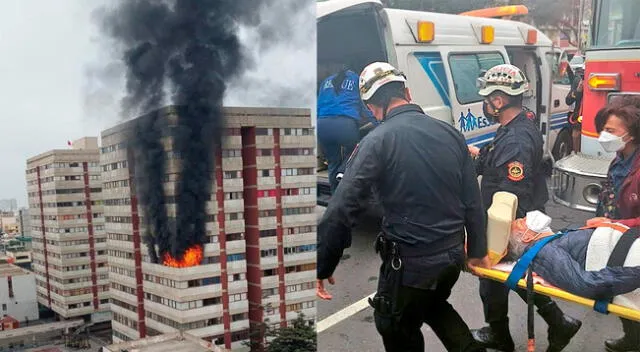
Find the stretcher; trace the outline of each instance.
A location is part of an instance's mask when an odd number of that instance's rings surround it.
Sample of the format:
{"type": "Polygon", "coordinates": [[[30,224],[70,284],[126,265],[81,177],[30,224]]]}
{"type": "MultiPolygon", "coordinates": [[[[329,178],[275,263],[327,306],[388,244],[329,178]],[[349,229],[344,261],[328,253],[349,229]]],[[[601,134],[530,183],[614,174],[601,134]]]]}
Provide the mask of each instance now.
{"type": "MultiPolygon", "coordinates": [[[[592,309],[595,305],[596,301],[569,293],[558,288],[549,286],[539,283],[534,283],[534,292],[554,298],[561,299],[565,301],[582,305],[592,309]]],[[[609,313],[631,320],[640,321],[640,311],[619,305],[609,303],[607,309],[609,313]]],[[[496,269],[476,268],[474,270],[476,275],[482,277],[505,283],[510,273],[496,269]]],[[[518,281],[518,286],[526,289],[526,282],[523,278],[518,281]]]]}
{"type": "MultiPolygon", "coordinates": [[[[507,192],[495,192],[492,203],[488,211],[487,236],[489,253],[488,253],[493,269],[479,268],[474,268],[475,275],[501,282],[506,283],[510,274],[509,269],[505,269],[504,265],[499,264],[507,253],[510,233],[511,233],[511,224],[515,218],[518,205],[518,199],[514,194],[507,192]],[[499,266],[503,270],[495,270],[499,266]]],[[[533,288],[535,292],[592,308],[602,313],[610,313],[631,320],[640,321],[640,310],[634,309],[617,304],[598,302],[594,300],[578,296],[547,284],[538,283],[534,281],[533,288]]],[[[516,282],[518,287],[527,288],[527,283],[524,278],[516,282]]],[[[515,288],[515,280],[513,283],[515,288]]]]}

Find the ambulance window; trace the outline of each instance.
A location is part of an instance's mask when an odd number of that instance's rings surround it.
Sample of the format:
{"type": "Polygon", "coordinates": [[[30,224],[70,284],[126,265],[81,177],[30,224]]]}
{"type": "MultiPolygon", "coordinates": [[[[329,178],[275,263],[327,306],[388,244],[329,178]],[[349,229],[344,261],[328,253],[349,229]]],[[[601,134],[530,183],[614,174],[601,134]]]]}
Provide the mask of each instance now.
{"type": "Polygon", "coordinates": [[[476,81],[482,71],[487,70],[497,65],[505,63],[503,56],[498,52],[493,52],[489,53],[475,53],[455,54],[449,55],[449,63],[457,99],[460,104],[468,104],[478,102],[483,99],[478,93],[476,86],[476,81]]]}

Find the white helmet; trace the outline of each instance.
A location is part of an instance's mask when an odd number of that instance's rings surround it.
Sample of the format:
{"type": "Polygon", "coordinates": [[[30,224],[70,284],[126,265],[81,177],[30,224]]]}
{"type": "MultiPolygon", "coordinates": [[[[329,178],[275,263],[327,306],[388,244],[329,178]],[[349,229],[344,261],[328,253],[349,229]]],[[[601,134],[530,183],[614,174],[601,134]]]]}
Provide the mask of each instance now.
{"type": "Polygon", "coordinates": [[[529,83],[523,72],[516,66],[508,64],[502,64],[493,67],[486,72],[483,77],[478,78],[477,85],[479,95],[483,96],[487,96],[496,91],[500,91],[508,95],[513,96],[521,95],[522,94],[529,90],[529,83]]]}
{"type": "Polygon", "coordinates": [[[374,62],[365,67],[359,77],[359,88],[362,100],[365,101],[369,100],[379,88],[388,83],[393,82],[400,82],[405,83],[406,81],[404,74],[388,63],[382,62],[374,62]]]}

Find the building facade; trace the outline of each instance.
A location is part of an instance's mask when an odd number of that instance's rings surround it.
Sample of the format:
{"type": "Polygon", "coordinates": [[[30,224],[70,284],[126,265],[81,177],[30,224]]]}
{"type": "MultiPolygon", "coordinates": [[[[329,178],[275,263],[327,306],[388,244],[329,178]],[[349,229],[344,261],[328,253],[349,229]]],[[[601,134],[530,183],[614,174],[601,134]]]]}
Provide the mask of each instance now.
{"type": "Polygon", "coordinates": [[[13,199],[0,199],[0,211],[11,212],[17,211],[18,209],[17,200],[12,198],[13,199]]]}
{"type": "Polygon", "coordinates": [[[30,215],[29,210],[28,208],[21,208],[18,212],[18,219],[19,231],[22,235],[23,236],[27,237],[31,237],[31,219],[30,215]]]}
{"type": "MultiPolygon", "coordinates": [[[[135,167],[125,142],[135,120],[102,132],[103,196],[110,270],[112,322],[114,343],[181,331],[211,341],[226,348],[238,348],[249,338],[251,326],[257,331],[263,321],[284,326],[302,311],[309,320],[315,319],[316,203],[315,157],[313,152],[315,140],[308,109],[225,108],[226,126],[221,150],[216,151],[211,194],[206,206],[206,240],[200,265],[182,268],[152,263],[142,236],[145,232],[143,214],[138,202],[134,177],[135,167]]],[[[168,218],[175,218],[176,182],[179,176],[178,159],[172,151],[172,140],[167,136],[163,141],[167,161],[164,178],[164,193],[168,218]]],[[[175,124],[177,113],[174,107],[161,109],[168,125],[175,124]]]]}
{"type": "Polygon", "coordinates": [[[39,317],[38,304],[36,296],[36,280],[34,274],[20,267],[10,264],[0,264],[0,317],[7,315],[12,317],[20,322],[31,321],[36,321],[39,317]]]}
{"type": "Polygon", "coordinates": [[[73,142],[73,149],[63,150],[53,150],[28,159],[26,172],[29,208],[32,222],[32,267],[36,277],[38,301],[43,305],[50,308],[64,319],[83,317],[96,322],[110,320],[108,290],[109,285],[108,278],[106,243],[101,191],[102,185],[100,178],[101,172],[99,161],[100,156],[96,137],[87,137],[73,142]]]}

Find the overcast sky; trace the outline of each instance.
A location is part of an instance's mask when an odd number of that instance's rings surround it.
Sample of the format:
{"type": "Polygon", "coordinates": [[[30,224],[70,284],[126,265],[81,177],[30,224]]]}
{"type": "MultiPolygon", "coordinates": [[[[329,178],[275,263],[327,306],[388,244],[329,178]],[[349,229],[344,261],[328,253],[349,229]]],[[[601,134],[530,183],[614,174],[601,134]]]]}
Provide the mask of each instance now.
{"type": "MultiPolygon", "coordinates": [[[[52,149],[67,149],[67,140],[74,140],[88,135],[98,136],[100,131],[120,122],[118,101],[124,80],[118,68],[106,72],[103,68],[111,63],[109,51],[91,17],[94,8],[110,0],[1,0],[0,5],[0,101],[3,111],[0,117],[0,163],[2,170],[0,181],[0,199],[16,198],[20,206],[27,206],[25,173],[26,159],[52,149]]],[[[253,49],[252,54],[257,64],[229,89],[226,101],[228,105],[305,107],[315,110],[315,1],[309,0],[308,9],[297,16],[287,16],[276,9],[265,13],[263,18],[296,28],[275,44],[271,44],[260,53],[253,49]]],[[[259,40],[255,30],[242,30],[241,38],[249,48],[256,48],[255,41],[259,40]]]]}

